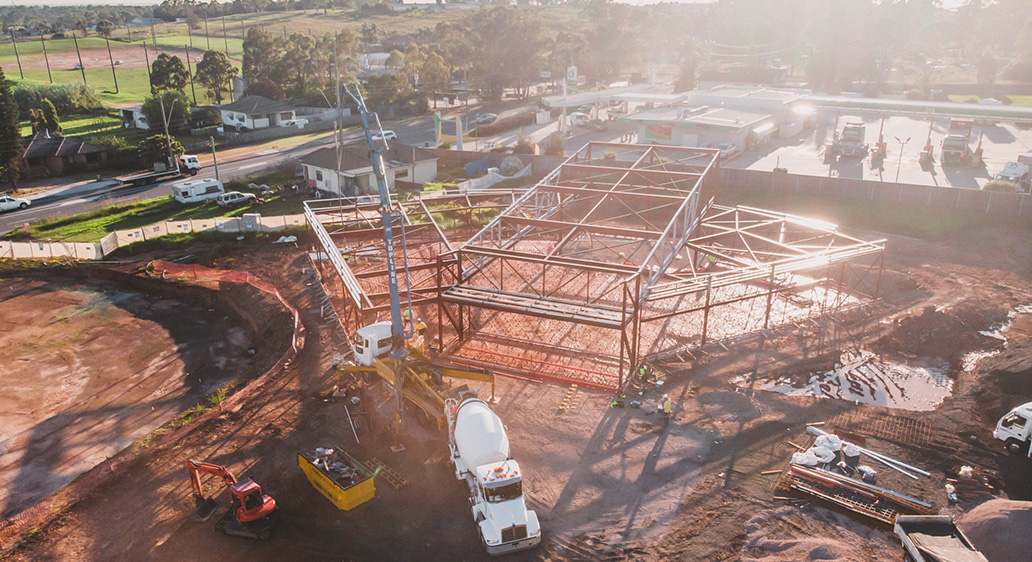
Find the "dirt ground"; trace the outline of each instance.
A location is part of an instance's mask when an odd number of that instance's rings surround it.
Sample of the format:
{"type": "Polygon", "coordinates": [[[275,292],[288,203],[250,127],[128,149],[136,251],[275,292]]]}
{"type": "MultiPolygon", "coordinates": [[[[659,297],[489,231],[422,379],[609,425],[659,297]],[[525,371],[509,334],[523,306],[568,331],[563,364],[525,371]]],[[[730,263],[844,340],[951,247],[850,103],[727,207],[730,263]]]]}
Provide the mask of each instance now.
{"type": "MultiPolygon", "coordinates": [[[[889,236],[882,285],[883,302],[867,312],[782,330],[783,337],[740,345],[694,362],[658,365],[676,407],[673,421],[665,428],[655,411],[656,393],[626,397],[644,402],[641,408],[611,408],[612,394],[580,390],[572,410],[558,410],[567,387],[503,377],[495,386],[496,410],[507,426],[514,456],[524,469],[528,505],[538,512],[545,534],[540,548],[506,557],[515,561],[617,560],[782,561],[817,560],[896,561],[901,549],[888,529],[811,501],[798,505],[773,499],[776,476],[760,473],[784,468],[809,423],[817,422],[867,435],[867,447],[928,470],[933,476],[912,482],[877,464],[880,485],[929,502],[943,512],[961,515],[977,502],[946,503],[944,485],[964,464],[985,470],[996,494],[1014,500],[1032,500],[1032,478],[1028,459],[1005,456],[990,435],[996,419],[1012,406],[1032,399],[1027,379],[1032,368],[1032,314],[1017,313],[1005,333],[1006,345],[977,336],[1032,300],[1032,253],[1027,230],[996,229],[930,242],[889,236]],[[933,356],[952,364],[953,394],[936,411],[920,412],[743,389],[728,382],[748,372],[757,377],[833,367],[838,351],[857,347],[872,349],[902,361],[933,356]],[[908,420],[921,425],[921,435],[896,435],[890,430],[908,420]],[[967,352],[999,352],[965,371],[967,352]]],[[[233,250],[234,266],[273,283],[301,313],[308,335],[298,359],[235,412],[227,412],[168,447],[149,451],[127,475],[70,509],[10,556],[12,560],[488,560],[479,544],[461,485],[447,463],[444,437],[424,428],[410,427],[403,438],[404,452],[390,450],[376,388],[367,391],[360,405],[350,407],[361,444],[356,444],[342,403],[323,398],[334,382],[333,358],[344,348],[345,336],[324,309],[325,298],[306,255],[292,248],[233,250]],[[227,537],[192,519],[193,502],[182,462],[188,458],[208,459],[254,478],[281,506],[283,521],[267,543],[227,537]],[[382,477],[377,480],[377,497],[349,513],[338,511],[309,485],[297,467],[296,452],[339,445],[361,459],[377,458],[401,479],[398,488],[382,477]]],[[[190,261],[208,265],[231,250],[190,248],[190,261]]]]}
{"type": "Polygon", "coordinates": [[[105,282],[71,282],[67,279],[0,279],[0,349],[0,370],[6,391],[0,397],[0,504],[6,517],[22,511],[203,398],[209,392],[247,369],[254,359],[248,352],[254,345],[252,334],[239,318],[171,298],[142,293],[105,282]]]}

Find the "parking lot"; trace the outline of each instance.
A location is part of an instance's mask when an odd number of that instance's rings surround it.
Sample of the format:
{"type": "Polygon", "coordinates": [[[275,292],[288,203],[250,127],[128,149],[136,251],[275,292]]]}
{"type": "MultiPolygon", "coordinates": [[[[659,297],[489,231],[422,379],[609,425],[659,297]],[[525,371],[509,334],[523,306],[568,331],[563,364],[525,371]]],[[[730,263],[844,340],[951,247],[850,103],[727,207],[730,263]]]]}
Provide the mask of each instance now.
{"type": "Polygon", "coordinates": [[[883,126],[880,114],[837,113],[831,110],[823,110],[818,113],[815,127],[787,139],[775,138],[771,143],[740,154],[725,166],[761,170],[772,170],[776,167],[786,168],[790,173],[809,175],[896,182],[900,183],[980,189],[1007,162],[1032,149],[1032,130],[1005,123],[976,123],[973,128],[970,145],[974,151],[980,139],[983,152],[983,163],[977,167],[963,166],[942,166],[940,160],[940,146],[950,122],[949,118],[930,118],[923,116],[894,115],[886,117],[883,126]],[[882,161],[872,163],[871,159],[844,158],[825,163],[820,155],[821,148],[833,139],[835,131],[848,122],[863,122],[866,126],[866,141],[873,148],[878,142],[879,128],[883,127],[882,135],[886,143],[886,156],[882,161]],[[919,157],[930,135],[935,164],[922,167],[919,157]]]}

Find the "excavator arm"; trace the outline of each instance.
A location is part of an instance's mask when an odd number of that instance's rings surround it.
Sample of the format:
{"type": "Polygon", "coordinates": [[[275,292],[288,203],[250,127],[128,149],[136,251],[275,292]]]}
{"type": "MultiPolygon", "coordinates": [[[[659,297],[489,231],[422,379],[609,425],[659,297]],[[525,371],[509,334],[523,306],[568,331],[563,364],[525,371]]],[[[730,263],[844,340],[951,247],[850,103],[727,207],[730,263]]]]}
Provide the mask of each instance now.
{"type": "Polygon", "coordinates": [[[231,486],[237,483],[237,479],[227,467],[205,462],[193,460],[187,460],[186,464],[194,491],[195,497],[204,501],[205,497],[202,488],[200,478],[202,473],[215,475],[222,479],[226,486],[231,486]]]}

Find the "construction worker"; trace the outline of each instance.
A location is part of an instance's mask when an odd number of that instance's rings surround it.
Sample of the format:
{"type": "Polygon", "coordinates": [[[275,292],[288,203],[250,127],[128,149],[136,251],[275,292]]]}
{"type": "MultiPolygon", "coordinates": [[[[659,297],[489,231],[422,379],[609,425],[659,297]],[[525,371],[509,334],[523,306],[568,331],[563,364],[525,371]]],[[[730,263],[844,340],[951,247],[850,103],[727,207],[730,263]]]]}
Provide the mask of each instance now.
{"type": "Polygon", "coordinates": [[[409,324],[409,323],[411,319],[411,309],[407,308],[406,309],[402,311],[403,321],[404,324],[409,324]]]}
{"type": "Polygon", "coordinates": [[[417,322],[415,328],[417,335],[424,336],[427,328],[426,324],[420,319],[422,318],[417,318],[417,322]]]}
{"type": "Polygon", "coordinates": [[[672,408],[672,402],[667,393],[662,396],[662,409],[664,420],[664,426],[669,425],[669,421],[671,416],[672,408]]]}

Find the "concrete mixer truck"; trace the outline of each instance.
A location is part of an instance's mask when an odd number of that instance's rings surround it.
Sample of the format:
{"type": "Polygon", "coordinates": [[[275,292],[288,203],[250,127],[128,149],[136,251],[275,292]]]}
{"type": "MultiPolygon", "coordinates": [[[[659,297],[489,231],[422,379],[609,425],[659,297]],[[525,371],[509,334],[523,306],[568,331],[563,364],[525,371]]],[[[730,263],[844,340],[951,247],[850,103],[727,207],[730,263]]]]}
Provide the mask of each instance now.
{"type": "Polygon", "coordinates": [[[473,519],[477,523],[482,543],[489,554],[497,555],[530,548],[540,543],[541,533],[536,512],[526,509],[522,488],[522,474],[518,463],[510,457],[509,442],[502,422],[473,391],[464,391],[456,398],[446,399],[445,408],[448,424],[450,454],[457,479],[464,480],[468,486],[473,519]]]}

